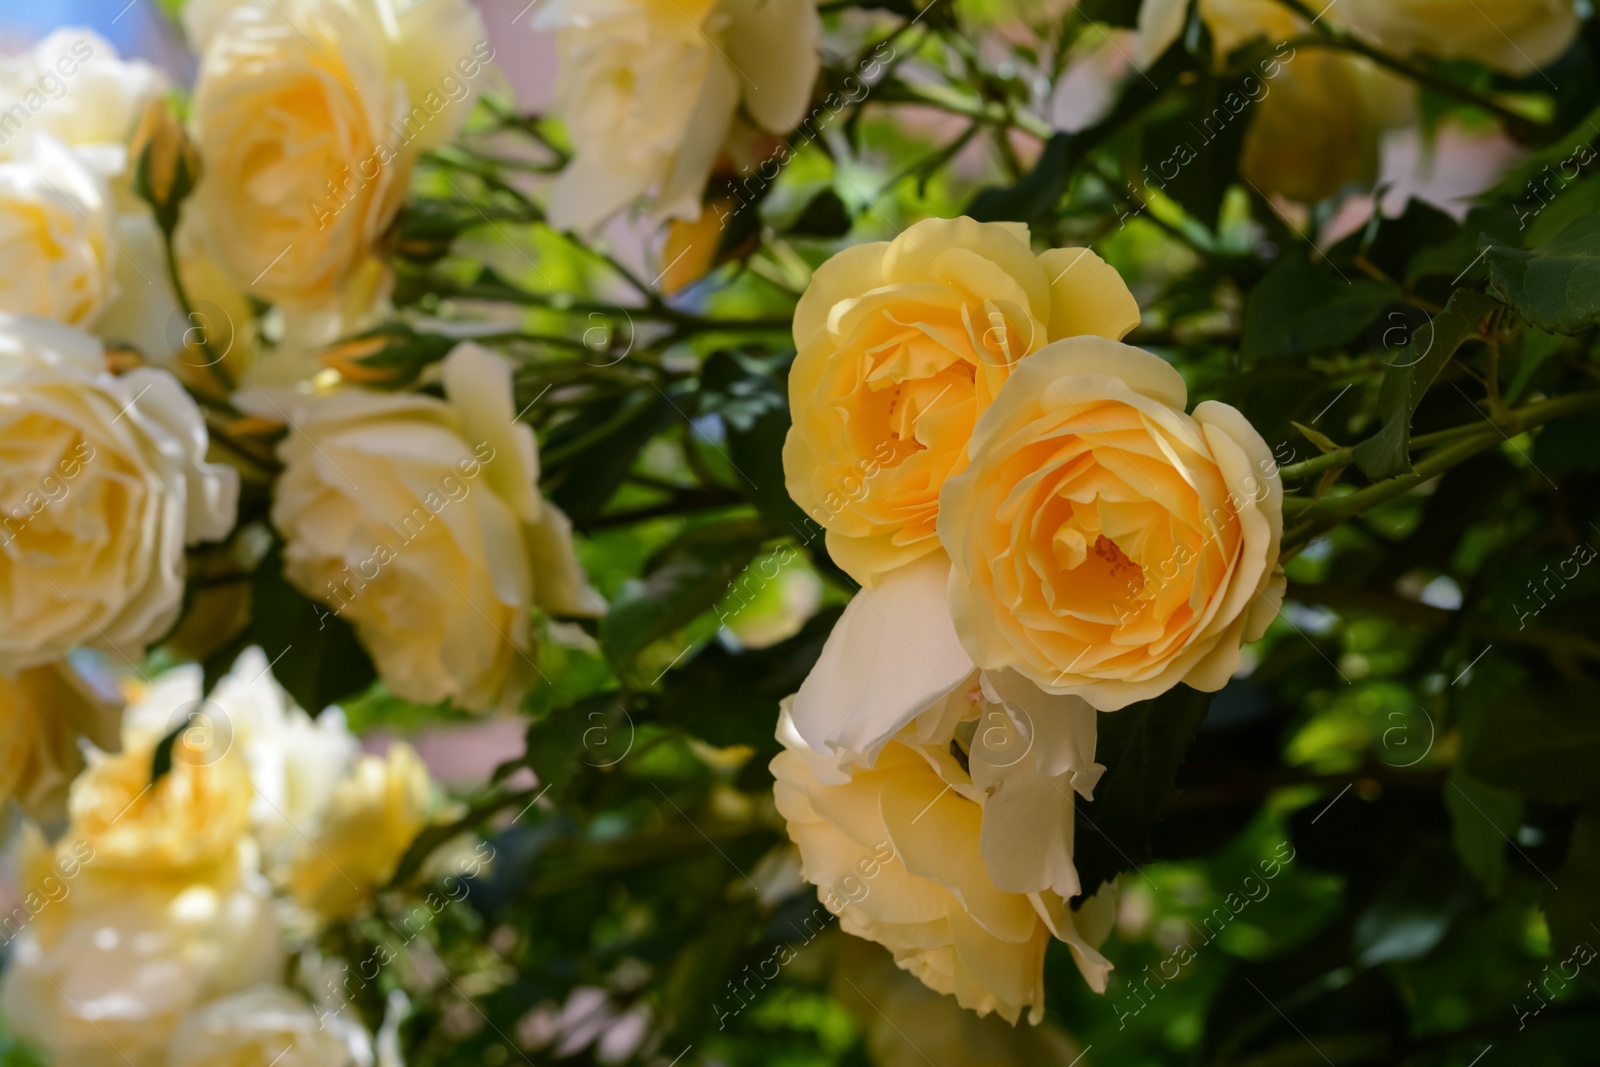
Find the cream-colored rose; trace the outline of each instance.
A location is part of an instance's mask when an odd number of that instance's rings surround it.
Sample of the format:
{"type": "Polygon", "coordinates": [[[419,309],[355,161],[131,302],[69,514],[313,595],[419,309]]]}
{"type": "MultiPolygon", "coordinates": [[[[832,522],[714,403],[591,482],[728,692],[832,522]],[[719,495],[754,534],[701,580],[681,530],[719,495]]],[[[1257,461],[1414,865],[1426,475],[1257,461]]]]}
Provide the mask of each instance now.
{"type": "Polygon", "coordinates": [[[288,889],[303,906],[328,919],[357,914],[368,902],[373,892],[391,879],[404,852],[428,823],[433,805],[432,784],[420,759],[410,747],[397,741],[385,758],[366,756],[359,759],[349,776],[337,786],[320,826],[298,849],[288,875],[288,889]]]}
{"type": "Polygon", "coordinates": [[[193,762],[211,762],[232,751],[244,758],[252,788],[249,810],[250,830],[263,850],[270,870],[304,842],[301,834],[317,827],[339,783],[354,762],[360,748],[338,707],[327,708],[315,719],[298,707],[272,676],[268,659],[258,646],[246,649],[206,698],[200,667],[189,665],[166,671],[140,690],[126,714],[124,730],[143,744],[163,737],[185,721],[190,724],[174,749],[176,756],[193,762]]]}
{"type": "Polygon", "coordinates": [[[47,320],[0,315],[0,445],[8,459],[0,468],[0,587],[7,591],[0,615],[0,673],[58,660],[77,645],[93,646],[121,660],[136,658],[175,621],[182,603],[185,544],[226,536],[234,523],[238,488],[236,471],[204,461],[208,437],[198,408],[169,373],[144,368],[115,378],[104,371],[101,343],[86,334],[47,320]]]}
{"type": "Polygon", "coordinates": [[[114,221],[109,191],[103,179],[85,165],[74,153],[44,133],[31,135],[25,151],[0,165],[0,311],[18,315],[34,315],[85,328],[93,326],[114,296],[115,251],[109,243],[114,221]]]}
{"type": "Polygon", "coordinates": [[[10,104],[0,112],[0,158],[10,158],[24,151],[32,135],[42,133],[79,150],[103,174],[109,177],[125,172],[127,144],[148,101],[166,91],[166,79],[154,66],[141,60],[123,61],[114,46],[92,31],[82,27],[57,29],[22,54],[0,58],[0,94],[10,104]]]}
{"type": "Polygon", "coordinates": [[[13,796],[40,820],[53,820],[64,813],[67,786],[85,765],[79,741],[85,739],[102,749],[115,749],[119,744],[118,725],[122,711],[120,702],[66,661],[21,671],[13,677],[0,676],[0,803],[13,796]]]}
{"type": "Polygon", "coordinates": [[[101,866],[104,858],[80,839],[51,850],[33,833],[22,848],[23,896],[31,917],[11,944],[9,961],[0,980],[0,1008],[14,1034],[50,1052],[56,1064],[94,1067],[165,1067],[167,1046],[182,1016],[208,999],[275,978],[283,965],[272,903],[263,880],[243,865],[215,884],[174,887],[127,879],[101,866]]]}
{"type": "Polygon", "coordinates": [[[168,1054],[167,1067],[371,1067],[374,1060],[370,1035],[340,1014],[316,1012],[301,996],[282,986],[264,985],[206,1005],[187,1016],[179,1025],[168,1054]]]}
{"type": "Polygon", "coordinates": [[[788,133],[803,118],[819,68],[817,45],[820,27],[814,0],[549,0],[536,15],[536,27],[557,33],[560,61],[557,106],[573,141],[576,155],[555,183],[548,209],[552,224],[563,229],[591,227],[651,192],[659,215],[687,219],[699,217],[703,188],[737,121],[741,107],[752,123],[776,134],[788,133]]]}
{"type": "Polygon", "coordinates": [[[605,606],[587,584],[573,554],[569,520],[538,492],[538,453],[531,429],[514,421],[511,369],[502,357],[467,343],[455,349],[441,367],[447,401],[418,394],[383,394],[358,390],[274,396],[257,390],[238,400],[257,414],[285,419],[292,428],[279,450],[286,467],[277,487],[272,517],[287,541],[284,564],[290,581],[352,623],[386,683],[401,697],[425,704],[446,699],[474,711],[515,704],[537,674],[530,611],[535,605],[562,614],[596,614],[605,606]]]}
{"type": "Polygon", "coordinates": [[[1251,424],[1233,407],[1209,400],[1186,415],[1187,391],[1179,372],[1154,355],[1102,338],[1078,338],[1053,344],[1022,364],[978,423],[971,442],[972,465],[945,484],[938,531],[953,565],[948,594],[956,632],[973,661],[984,670],[1014,669],[1050,693],[1078,695],[1104,711],[1157,696],[1181,682],[1205,691],[1220,690],[1238,666],[1241,642],[1258,639],[1279,610],[1285,582],[1278,562],[1282,525],[1282,487],[1271,453],[1251,424]]]}
{"type": "Polygon", "coordinates": [[[1391,54],[1405,55],[1419,53],[1446,59],[1471,59],[1512,75],[1528,74],[1560,57],[1574,42],[1580,25],[1574,0],[1473,0],[1465,4],[1455,0],[1344,0],[1336,10],[1338,19],[1348,28],[1391,54]]]}
{"type": "Polygon", "coordinates": [[[477,13],[467,0],[400,0],[361,4],[334,0],[201,0],[185,16],[191,39],[203,56],[193,106],[193,124],[205,171],[198,193],[216,255],[240,285],[273,302],[299,309],[336,299],[347,278],[367,261],[404,198],[416,153],[447,140],[458,129],[487,60],[492,57],[477,13]]]}
{"type": "MultiPolygon", "coordinates": [[[[1090,986],[1102,992],[1111,966],[1076,926],[1089,919],[1099,935],[1098,904],[1073,913],[1060,893],[1027,878],[1027,890],[1010,880],[1035,861],[1027,851],[1061,829],[1050,807],[1066,810],[1066,843],[1070,851],[1071,785],[1059,800],[1048,800],[1043,791],[1062,792],[1062,782],[1034,775],[1043,787],[1014,799],[1043,807],[1033,831],[1004,841],[999,876],[992,861],[991,804],[1024,780],[1015,775],[997,789],[993,775],[1029,761],[1012,750],[1020,738],[1011,720],[1000,726],[986,721],[996,713],[979,692],[960,692],[930,708],[880,749],[872,766],[840,770],[832,757],[813,750],[794,728],[786,700],[777,735],[786,749],[772,761],[777,805],[801,854],[803,876],[818,887],[819,897],[845,932],[885,945],[900,966],[940,993],[953,994],[960,1006],[1015,1022],[1025,1011],[1033,1024],[1044,1017],[1044,955],[1052,935],[1066,942],[1090,986]]],[[[1076,877],[1061,888],[1076,891],[1076,877]]],[[[1094,712],[1085,708],[1091,732],[1094,712]]]]}
{"type": "Polygon", "coordinates": [[[885,573],[938,550],[936,531],[940,492],[947,478],[965,467],[971,429],[1020,362],[1052,340],[1084,334],[1120,339],[1139,323],[1139,307],[1116,271],[1087,249],[1054,249],[1035,256],[1025,225],[960,219],[919,221],[893,241],[848,247],[818,269],[795,313],[794,335],[798,353],[788,380],[793,426],[784,447],[784,464],[789,494],[826,531],[829,555],[859,582],[870,587],[885,573]]]}
{"type": "Polygon", "coordinates": [[[1074,1067],[1083,1061],[1083,1048],[1051,1020],[1031,1027],[1014,1027],[993,1016],[979,1017],[935,993],[896,967],[892,956],[869,943],[851,938],[840,938],[830,986],[834,999],[848,1011],[865,1035],[868,1058],[875,1067],[926,1067],[931,1060],[943,1067],[1074,1067]]]}

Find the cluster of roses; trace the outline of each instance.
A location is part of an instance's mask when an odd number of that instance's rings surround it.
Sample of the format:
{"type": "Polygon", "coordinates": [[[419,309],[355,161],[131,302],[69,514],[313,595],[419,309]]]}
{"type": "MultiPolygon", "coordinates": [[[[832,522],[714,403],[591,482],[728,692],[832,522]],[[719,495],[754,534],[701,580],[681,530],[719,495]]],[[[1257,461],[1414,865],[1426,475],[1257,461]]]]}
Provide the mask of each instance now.
{"type": "MultiPolygon", "coordinates": [[[[261,1066],[280,1061],[315,1067],[393,1067],[339,997],[337,972],[319,987],[302,972],[316,999],[282,984],[286,952],[303,951],[323,923],[352,916],[391,878],[405,849],[435,814],[434,790],[417,755],[399,743],[384,757],[363,755],[337,708],[312,719],[273,680],[263,651],[247,650],[205,700],[199,667],[177,667],[133,689],[120,729],[121,752],[96,755],[71,785],[65,829],[53,843],[26,824],[17,854],[17,904],[0,918],[8,960],[0,986],[0,1008],[11,1031],[73,1067],[201,1067],[222,1062],[261,1066]],[[168,772],[152,784],[156,749],[177,724],[168,772]]],[[[302,970],[319,964],[302,954],[302,970]]]]}
{"type": "Polygon", "coordinates": [[[1074,794],[1090,797],[1103,768],[1095,763],[1096,715],[1158,696],[1179,683],[1214,692],[1238,669],[1241,643],[1260,637],[1281,606],[1282,491],[1269,448],[1238,410],[1209,400],[1188,414],[1184,379],[1159,357],[1119,342],[1140,321],[1137,304],[1116,272],[1087,249],[1054,249],[1035,256],[1025,226],[958,219],[921,221],[890,242],[854,246],[820,267],[798,307],[790,394],[793,422],[783,457],[791,496],[826,529],[829,554],[864,587],[836,625],[812,674],[782,709],[779,736],[786,750],[773,761],[778,806],[803,857],[803,872],[846,931],[885,944],[902,967],[976,1012],[1042,1019],[1044,952],[1051,936],[1066,942],[1090,986],[1103,992],[1111,964],[1095,949],[1110,927],[1113,894],[1100,891],[1075,909],[1068,903],[1085,891],[1073,862],[1074,794]],[[837,510],[824,504],[886,441],[894,452],[865,491],[837,510]],[[843,893],[842,880],[886,843],[892,854],[865,895],[843,893]]]}

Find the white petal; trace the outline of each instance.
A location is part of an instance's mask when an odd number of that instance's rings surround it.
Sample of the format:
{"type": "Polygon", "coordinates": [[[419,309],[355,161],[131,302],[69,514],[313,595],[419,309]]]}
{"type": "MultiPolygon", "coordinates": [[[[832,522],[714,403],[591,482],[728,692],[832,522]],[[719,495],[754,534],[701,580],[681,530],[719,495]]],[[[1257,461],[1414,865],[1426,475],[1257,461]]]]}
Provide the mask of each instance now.
{"type": "Polygon", "coordinates": [[[827,640],[819,660],[794,700],[794,728],[814,750],[872,761],[885,743],[914,717],[967,680],[974,667],[956,636],[947,601],[949,562],[941,553],[889,573],[875,588],[861,591],[847,608],[827,640]]]}

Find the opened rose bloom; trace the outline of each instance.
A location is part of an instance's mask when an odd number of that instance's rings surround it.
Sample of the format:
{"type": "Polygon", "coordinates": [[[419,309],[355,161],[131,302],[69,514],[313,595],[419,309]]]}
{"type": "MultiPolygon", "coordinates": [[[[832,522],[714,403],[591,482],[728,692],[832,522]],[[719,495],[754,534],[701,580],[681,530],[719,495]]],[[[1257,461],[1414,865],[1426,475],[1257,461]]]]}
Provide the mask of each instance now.
{"type": "Polygon", "coordinates": [[[576,563],[567,516],[538,492],[538,451],[531,428],[513,421],[511,367],[501,356],[467,343],[455,349],[442,366],[446,401],[418,393],[388,394],[349,389],[328,393],[242,393],[237,403],[292,427],[278,450],[286,466],[272,507],[273,522],[287,540],[284,570],[292,583],[353,625],[387,685],[405,699],[428,704],[451,698],[461,707],[480,711],[514,704],[537,677],[531,611],[536,605],[562,615],[594,615],[605,608],[576,563]]]}
{"type": "Polygon", "coordinates": [[[650,192],[660,215],[688,219],[699,218],[704,184],[735,130],[751,126],[776,134],[787,133],[804,117],[818,70],[816,46],[820,25],[814,0],[549,0],[535,17],[536,27],[557,32],[561,62],[557,108],[571,132],[576,155],[555,183],[548,212],[553,226],[580,229],[600,222],[650,192]]]}
{"type": "Polygon", "coordinates": [[[894,240],[849,247],[818,268],[795,313],[794,335],[798,353],[788,381],[793,423],[782,456],[789,492],[811,519],[826,529],[829,555],[856,580],[870,587],[886,572],[938,550],[936,523],[944,480],[965,467],[972,428],[1016,366],[1051,340],[1085,334],[1121,339],[1140,322],[1137,304],[1117,273],[1090,250],[1073,248],[1034,254],[1025,225],[960,219],[919,221],[894,240]]]}
{"type": "MultiPolygon", "coordinates": [[[[1044,956],[1051,936],[1065,941],[1090,987],[1103,992],[1111,966],[1095,947],[1108,930],[1110,892],[1074,913],[1064,901],[1079,890],[1075,874],[1052,888],[1037,846],[1065,848],[1070,861],[1072,788],[1089,789],[1099,772],[1078,752],[1081,773],[1064,770],[1058,781],[1031,770],[1008,783],[998,775],[1013,766],[1032,766],[1030,755],[1012,751],[1024,739],[1009,719],[1005,728],[988,724],[990,695],[975,685],[933,705],[882,748],[872,765],[841,770],[830,755],[813,750],[794,728],[786,701],[777,736],[787,749],[773,760],[777,805],[801,854],[803,875],[847,933],[880,943],[892,952],[897,963],[938,992],[953,995],[962,1007],[1016,1021],[1025,1013],[1034,1024],[1044,1017],[1044,956]],[[1039,812],[1065,810],[1065,825],[1045,813],[1045,831],[1012,821],[1011,832],[995,832],[994,799],[1014,789],[1018,803],[1011,820],[1029,803],[1039,812]],[[1025,789],[1022,779],[1031,777],[1040,788],[1025,789]]],[[[1090,749],[1095,711],[1085,708],[1090,749]]]]}
{"type": "Polygon", "coordinates": [[[203,57],[193,104],[193,126],[205,169],[198,193],[214,252],[236,281],[263,298],[293,308],[308,308],[338,300],[343,283],[375,256],[374,246],[405,197],[416,153],[450,139],[464,119],[472,87],[489,55],[478,16],[466,0],[424,0],[368,5],[322,0],[197,0],[184,14],[191,41],[203,57]]]}
{"type": "Polygon", "coordinates": [[[114,251],[108,242],[113,216],[110,193],[103,179],[64,146],[46,134],[35,134],[21,157],[0,163],[0,311],[46,317],[76,326],[91,327],[114,296],[114,251]]]}
{"type": "Polygon", "coordinates": [[[973,432],[971,467],[946,483],[938,531],[953,565],[948,594],[956,631],[975,664],[987,670],[1013,668],[1050,693],[1079,695],[1103,711],[1158,696],[1180,682],[1205,691],[1220,690],[1239,665],[1241,643],[1259,638],[1280,608],[1285,582],[1278,561],[1282,524],[1282,490],[1275,462],[1259,434],[1236,408],[1208,400],[1186,415],[1187,391],[1179,372],[1153,354],[1100,338],[1079,338],[1054,344],[1021,365],[973,432]]]}
{"type": "Polygon", "coordinates": [[[184,598],[185,544],[224,537],[234,525],[238,488],[237,471],[205,461],[208,434],[196,404],[169,373],[148,368],[113,377],[104,370],[102,343],[86,334],[44,319],[0,315],[0,544],[0,587],[8,591],[0,617],[0,672],[56,661],[80,644],[99,648],[120,661],[139,655],[176,620],[184,598]]]}

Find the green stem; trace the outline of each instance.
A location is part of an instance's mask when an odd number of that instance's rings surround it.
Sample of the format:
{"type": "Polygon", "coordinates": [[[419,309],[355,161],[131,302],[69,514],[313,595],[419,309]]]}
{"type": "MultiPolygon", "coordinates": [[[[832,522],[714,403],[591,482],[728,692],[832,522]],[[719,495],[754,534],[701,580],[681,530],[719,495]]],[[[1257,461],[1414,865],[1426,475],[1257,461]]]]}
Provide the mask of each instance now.
{"type": "Polygon", "coordinates": [[[1285,535],[1283,545],[1286,552],[1303,545],[1319,534],[1347,519],[1404,494],[1424,482],[1520,433],[1556,419],[1600,410],[1600,391],[1590,391],[1528,405],[1509,414],[1510,418],[1505,426],[1490,424],[1460,435],[1462,439],[1423,458],[1414,465],[1413,473],[1386,480],[1345,495],[1312,503],[1295,517],[1304,521],[1285,535]]]}

